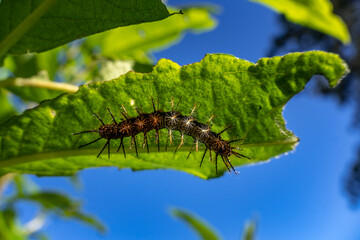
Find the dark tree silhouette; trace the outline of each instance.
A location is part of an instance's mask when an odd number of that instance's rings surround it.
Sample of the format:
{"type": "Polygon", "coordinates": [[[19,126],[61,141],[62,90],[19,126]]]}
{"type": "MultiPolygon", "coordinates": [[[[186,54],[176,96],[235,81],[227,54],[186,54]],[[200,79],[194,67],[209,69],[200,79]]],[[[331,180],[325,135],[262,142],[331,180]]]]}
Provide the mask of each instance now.
{"type": "MultiPolygon", "coordinates": [[[[344,46],[340,41],[316,31],[288,22],[282,15],[279,19],[281,25],[283,29],[281,33],[275,37],[273,44],[269,52],[269,56],[295,51],[303,51],[315,49],[319,49],[331,52],[338,53],[349,65],[351,72],[335,89],[330,89],[325,81],[317,81],[316,92],[320,94],[334,97],[338,99],[340,103],[344,105],[352,103],[355,108],[353,127],[360,131],[360,0],[331,0],[334,6],[334,13],[342,17],[349,29],[352,39],[352,43],[348,46],[344,46]]],[[[359,144],[359,150],[356,156],[356,160],[351,167],[346,177],[345,186],[352,204],[355,206],[359,205],[360,199],[360,142],[359,144]]]]}

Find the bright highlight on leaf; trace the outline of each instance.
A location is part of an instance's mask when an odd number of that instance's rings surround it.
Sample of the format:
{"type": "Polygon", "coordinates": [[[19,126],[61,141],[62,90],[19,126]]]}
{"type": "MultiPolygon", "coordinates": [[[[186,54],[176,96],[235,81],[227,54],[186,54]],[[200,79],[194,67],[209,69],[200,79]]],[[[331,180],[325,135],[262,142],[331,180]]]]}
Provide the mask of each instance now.
{"type": "MultiPolygon", "coordinates": [[[[154,133],[149,133],[150,154],[146,153],[146,149],[142,148],[137,158],[133,147],[126,150],[128,157],[115,153],[120,142],[111,141],[111,159],[104,155],[97,160],[96,156],[107,141],[103,139],[82,149],[76,148],[98,138],[97,133],[73,136],[72,133],[99,128],[99,121],[92,115],[96,112],[107,124],[113,121],[106,108],[110,108],[116,120],[120,121],[122,117],[119,111],[124,106],[130,116],[137,116],[134,106],[140,107],[143,112],[152,112],[150,97],[158,99],[160,108],[166,111],[171,109],[170,99],[181,100],[178,111],[187,116],[196,103],[199,107],[196,113],[196,120],[205,123],[213,115],[217,116],[212,120],[212,131],[219,132],[231,124],[232,130],[223,135],[224,139],[244,139],[237,144],[242,154],[252,159],[230,158],[234,166],[257,163],[294,149],[298,139],[292,132],[286,129],[282,113],[283,106],[296,94],[302,90],[314,74],[321,74],[327,78],[330,86],[334,87],[348,71],[347,66],[338,55],[319,51],[313,51],[302,53],[292,53],[282,57],[262,58],[256,64],[224,54],[209,54],[200,62],[181,67],[172,61],[164,59],[160,60],[152,72],[146,74],[130,72],[111,81],[97,82],[83,86],[74,94],[66,94],[52,100],[46,101],[39,106],[11,119],[0,128],[0,170],[2,174],[9,172],[29,173],[41,175],[71,175],[84,168],[106,166],[113,166],[137,170],[169,168],[184,171],[206,179],[217,177],[214,166],[207,155],[201,169],[199,166],[204,148],[197,153],[192,153],[187,160],[188,152],[193,146],[193,140],[186,138],[183,146],[174,155],[174,151],[180,140],[180,134],[173,133],[174,144],[165,151],[167,131],[160,131],[160,143],[161,151],[157,152],[154,133]]],[[[224,164],[219,164],[219,174],[227,170],[224,164]]],[[[143,146],[142,135],[137,137],[138,145],[143,146]]],[[[124,142],[127,148],[132,145],[129,138],[124,142]]]]}
{"type": "Polygon", "coordinates": [[[275,0],[250,0],[252,1],[264,4],[265,5],[284,15],[289,21],[314,29],[323,33],[334,37],[346,44],[350,43],[351,39],[349,32],[346,25],[341,18],[333,13],[333,8],[332,3],[328,0],[275,0]]]}

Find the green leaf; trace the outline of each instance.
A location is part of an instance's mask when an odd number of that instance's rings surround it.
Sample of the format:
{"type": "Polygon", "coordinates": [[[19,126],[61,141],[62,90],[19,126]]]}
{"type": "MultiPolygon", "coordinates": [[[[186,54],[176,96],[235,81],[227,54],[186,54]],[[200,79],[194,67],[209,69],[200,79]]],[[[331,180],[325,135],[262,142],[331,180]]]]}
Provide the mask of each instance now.
{"type": "Polygon", "coordinates": [[[7,92],[4,90],[0,88],[0,101],[1,105],[0,112],[0,125],[9,119],[12,115],[16,114],[16,112],[14,108],[8,99],[7,92]]]}
{"type": "Polygon", "coordinates": [[[16,218],[16,213],[14,209],[10,208],[6,208],[0,211],[0,239],[4,239],[5,240],[9,239],[14,240],[25,240],[27,239],[27,235],[25,229],[22,229],[16,218]]]}
{"type": "Polygon", "coordinates": [[[39,203],[46,212],[51,211],[62,217],[75,219],[83,223],[93,227],[97,229],[98,231],[103,232],[106,230],[104,226],[100,221],[93,217],[80,211],[79,206],[80,208],[80,203],[73,200],[67,197],[66,195],[54,192],[43,191],[37,192],[24,195],[14,199],[17,201],[21,199],[32,201],[39,203]]]}
{"type": "Polygon", "coordinates": [[[217,235],[213,228],[209,226],[203,221],[191,213],[177,208],[172,208],[171,211],[172,215],[177,218],[183,221],[191,227],[197,234],[201,236],[201,239],[208,240],[218,240],[220,239],[217,235]]]}
{"type": "Polygon", "coordinates": [[[211,16],[208,9],[202,8],[191,8],[182,10],[184,14],[179,14],[161,21],[119,28],[109,31],[88,37],[84,43],[84,48],[94,49],[94,47],[99,46],[101,47],[101,55],[105,57],[116,59],[131,59],[143,63],[147,63],[148,59],[148,52],[151,50],[162,49],[175,42],[179,41],[183,35],[185,31],[202,32],[210,30],[216,27],[216,22],[211,16]]]}
{"type": "Polygon", "coordinates": [[[32,1],[28,0],[2,0],[0,3],[0,26],[6,26],[1,28],[0,33],[0,56],[6,53],[13,54],[20,54],[28,52],[39,52],[54,48],[70,41],[110,29],[118,27],[160,20],[169,17],[170,15],[164,4],[159,0],[137,0],[115,1],[106,1],[96,0],[89,2],[85,2],[77,0],[69,1],[65,1],[49,0],[45,1],[39,0],[32,1]]]}
{"type": "MultiPolygon", "coordinates": [[[[140,154],[137,158],[133,147],[127,150],[127,157],[115,153],[119,140],[111,141],[112,154],[109,160],[104,152],[100,158],[95,158],[106,141],[102,140],[81,149],[76,148],[99,137],[94,133],[73,136],[72,133],[98,128],[101,124],[92,114],[97,113],[107,124],[112,122],[106,108],[110,108],[119,122],[121,117],[120,111],[122,104],[131,116],[137,115],[132,103],[142,108],[144,112],[152,112],[152,105],[148,97],[159,98],[160,109],[167,111],[171,109],[170,99],[173,97],[177,103],[182,98],[178,110],[187,116],[196,103],[201,106],[197,111],[197,120],[204,123],[214,114],[212,131],[219,132],[231,124],[232,129],[221,136],[225,139],[244,139],[231,145],[242,148],[238,151],[251,159],[230,157],[234,166],[257,163],[294,149],[298,139],[292,132],[286,129],[282,113],[283,106],[296,94],[301,91],[314,74],[322,74],[327,78],[331,87],[335,86],[348,71],[347,66],[338,55],[319,51],[312,51],[301,53],[292,53],[282,57],[262,58],[255,64],[226,54],[209,54],[200,62],[181,67],[172,61],[164,59],[160,60],[152,72],[146,74],[131,72],[110,81],[96,82],[83,86],[74,94],[65,94],[53,100],[43,102],[39,107],[24,112],[21,116],[15,117],[0,128],[0,173],[15,172],[43,175],[71,175],[84,168],[106,166],[115,166],[121,168],[131,168],[135,170],[170,168],[187,172],[206,179],[217,177],[214,164],[206,160],[200,168],[203,151],[193,152],[187,160],[188,152],[193,146],[193,138],[186,138],[184,146],[174,155],[174,151],[179,141],[180,133],[174,136],[174,144],[165,151],[167,132],[164,128],[160,133],[161,152],[157,152],[153,130],[148,134],[151,153],[147,154],[144,148],[139,147],[140,154]]],[[[218,163],[220,175],[227,169],[223,163],[218,163]]],[[[125,146],[131,146],[130,139],[125,139],[125,146]]]]}
{"type": "Polygon", "coordinates": [[[333,8],[332,3],[328,0],[279,0],[275,1],[271,0],[251,0],[251,1],[260,3],[265,5],[282,14],[290,21],[313,29],[323,33],[334,37],[346,44],[350,43],[351,39],[348,29],[346,25],[341,18],[333,13],[333,8]]]}
{"type": "Polygon", "coordinates": [[[256,229],[256,222],[254,221],[250,221],[246,223],[244,230],[242,239],[245,240],[253,240],[255,239],[256,229]]]}

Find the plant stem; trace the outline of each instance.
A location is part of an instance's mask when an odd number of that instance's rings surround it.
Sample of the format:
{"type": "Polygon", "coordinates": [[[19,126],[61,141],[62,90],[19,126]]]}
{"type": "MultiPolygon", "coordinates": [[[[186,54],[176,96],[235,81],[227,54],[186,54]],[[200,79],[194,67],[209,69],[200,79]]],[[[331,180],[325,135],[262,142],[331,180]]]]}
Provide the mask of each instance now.
{"type": "Polygon", "coordinates": [[[20,87],[29,87],[42,88],[52,90],[63,91],[69,93],[73,93],[77,91],[78,87],[74,85],[66,83],[61,83],[49,81],[34,79],[13,78],[9,78],[9,79],[2,81],[0,81],[0,88],[11,87],[11,86],[20,87]]]}
{"type": "Polygon", "coordinates": [[[43,0],[43,2],[29,15],[9,34],[5,37],[1,43],[0,41],[0,57],[2,57],[28,30],[30,30],[37,21],[58,1],[56,0],[43,0]]]}

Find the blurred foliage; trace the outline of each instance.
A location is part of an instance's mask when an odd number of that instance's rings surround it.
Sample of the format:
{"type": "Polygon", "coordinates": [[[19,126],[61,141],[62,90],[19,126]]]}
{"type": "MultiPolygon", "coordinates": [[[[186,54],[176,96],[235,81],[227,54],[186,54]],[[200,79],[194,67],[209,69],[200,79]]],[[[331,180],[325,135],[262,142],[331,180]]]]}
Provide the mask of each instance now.
{"type": "Polygon", "coordinates": [[[94,228],[101,232],[105,231],[104,225],[92,216],[84,213],[80,210],[81,206],[81,203],[66,196],[65,194],[48,191],[41,191],[29,178],[19,175],[10,174],[3,176],[0,180],[0,186],[2,187],[12,181],[13,181],[13,189],[12,193],[4,195],[5,194],[0,195],[0,239],[4,240],[23,239],[47,239],[45,234],[41,232],[41,230],[45,223],[47,218],[56,216],[66,219],[76,220],[94,228]],[[18,206],[24,202],[31,203],[32,209],[38,209],[37,213],[31,220],[24,224],[20,223],[18,210],[18,206]]]}
{"type": "MultiPolygon", "coordinates": [[[[172,208],[170,212],[176,218],[181,220],[186,223],[189,227],[195,231],[200,238],[200,239],[207,240],[219,240],[221,239],[216,232],[214,228],[210,226],[198,217],[191,213],[187,211],[177,208],[172,208]]],[[[245,226],[243,233],[243,237],[240,239],[245,240],[254,240],[255,238],[256,229],[256,225],[255,221],[249,221],[245,226]]]]}
{"type": "MultiPolygon", "coordinates": [[[[349,29],[352,40],[351,44],[347,46],[342,45],[340,41],[328,36],[310,29],[301,27],[290,22],[286,21],[284,17],[280,17],[279,21],[283,29],[281,33],[274,39],[272,47],[269,53],[270,56],[280,54],[291,51],[305,51],[316,48],[331,52],[338,53],[349,65],[351,72],[336,88],[330,89],[324,81],[317,81],[316,89],[319,94],[326,96],[331,96],[339,100],[341,104],[353,106],[354,110],[353,125],[356,129],[360,130],[360,0],[331,0],[334,7],[334,12],[342,18],[349,29]]],[[[346,176],[345,188],[349,194],[351,202],[355,206],[360,204],[360,153],[355,153],[356,160],[346,176]]]]}
{"type": "Polygon", "coordinates": [[[340,17],[332,13],[333,8],[332,3],[328,0],[279,0],[275,1],[271,0],[251,0],[255,2],[261,3],[272,8],[282,14],[290,21],[313,29],[332,36],[342,41],[343,43],[348,44],[351,40],[349,32],[346,25],[340,17]]]}
{"type": "Polygon", "coordinates": [[[10,102],[7,96],[7,92],[4,90],[0,88],[0,101],[1,105],[0,116],[0,125],[2,124],[9,118],[16,113],[16,111],[13,106],[10,102]]]}

